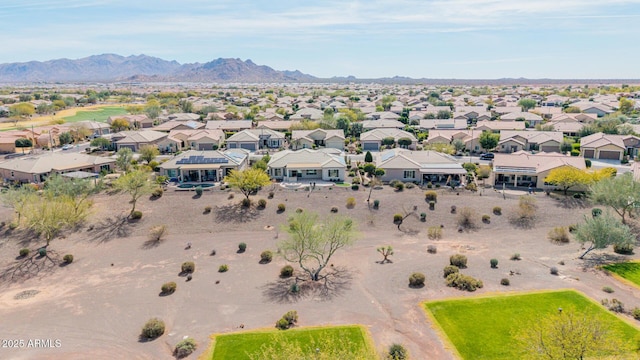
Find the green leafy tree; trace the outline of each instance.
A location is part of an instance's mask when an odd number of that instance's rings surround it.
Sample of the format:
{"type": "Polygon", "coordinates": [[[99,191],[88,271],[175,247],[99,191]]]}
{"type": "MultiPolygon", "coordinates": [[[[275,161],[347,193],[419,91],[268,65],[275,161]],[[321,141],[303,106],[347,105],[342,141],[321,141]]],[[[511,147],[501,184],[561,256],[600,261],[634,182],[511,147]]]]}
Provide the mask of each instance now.
{"type": "Polygon", "coordinates": [[[31,140],[26,138],[19,138],[15,140],[14,144],[16,148],[22,148],[22,152],[24,153],[24,148],[29,148],[33,146],[33,144],[31,140]]]}
{"type": "Polygon", "coordinates": [[[451,112],[446,110],[439,110],[436,115],[436,119],[447,119],[451,118],[451,112]]]}
{"type": "Polygon", "coordinates": [[[499,140],[499,134],[494,134],[488,131],[483,131],[479,138],[479,142],[482,148],[486,150],[491,150],[495,148],[498,144],[499,140]]]}
{"type": "Polygon", "coordinates": [[[243,170],[232,170],[223,180],[232,187],[237,188],[248,200],[250,195],[258,190],[262,187],[268,185],[271,181],[267,173],[263,169],[250,168],[243,170]]]}
{"type": "Polygon", "coordinates": [[[127,148],[120,148],[117,153],[116,160],[116,164],[122,171],[127,172],[131,166],[131,162],[133,158],[133,152],[131,149],[127,148]]]}
{"type": "Polygon", "coordinates": [[[518,105],[522,107],[523,111],[527,111],[534,108],[537,104],[537,102],[535,100],[531,99],[521,99],[520,101],[519,99],[518,105]]]}
{"type": "Polygon", "coordinates": [[[88,209],[92,206],[91,196],[99,191],[100,187],[93,184],[91,180],[85,179],[66,179],[59,175],[56,174],[49,177],[45,184],[44,195],[53,198],[58,198],[65,197],[71,201],[74,213],[78,221],[83,220],[88,214],[88,209]]]}
{"type": "Polygon", "coordinates": [[[14,124],[16,124],[20,119],[24,120],[28,118],[35,113],[35,109],[32,104],[25,102],[15,104],[9,107],[9,115],[15,119],[14,124]]]}
{"type": "Polygon", "coordinates": [[[592,184],[590,188],[590,192],[589,196],[592,201],[597,204],[611,207],[617,214],[621,216],[622,223],[626,225],[626,216],[630,214],[637,213],[640,206],[640,183],[633,179],[633,174],[626,173],[619,176],[613,177],[605,177],[601,180],[592,184]]]}
{"type": "Polygon", "coordinates": [[[59,197],[39,196],[27,205],[25,211],[26,224],[36,233],[45,237],[47,247],[53,239],[65,228],[74,226],[81,220],[76,214],[73,202],[67,197],[59,197]]]}
{"type": "Polygon", "coordinates": [[[463,140],[459,139],[454,139],[451,144],[453,145],[457,153],[465,150],[466,146],[463,140]]]}
{"type": "Polygon", "coordinates": [[[545,178],[545,182],[556,186],[562,189],[566,197],[568,189],[578,186],[588,186],[592,181],[592,177],[586,171],[570,166],[563,166],[558,168],[557,168],[550,171],[548,176],[545,178]]]}
{"type": "Polygon", "coordinates": [[[144,161],[148,164],[152,161],[159,155],[159,151],[156,145],[145,145],[141,147],[140,147],[139,151],[140,155],[140,159],[144,161]]]}
{"type": "Polygon", "coordinates": [[[156,186],[149,180],[149,173],[142,170],[133,170],[133,171],[126,173],[118,178],[114,183],[116,189],[125,192],[130,195],[131,199],[132,208],[129,214],[130,217],[135,212],[137,201],[143,196],[150,194],[156,186]]]}
{"type": "Polygon", "coordinates": [[[394,137],[386,137],[382,139],[382,145],[389,146],[391,146],[395,144],[395,140],[394,137]]]}
{"type": "Polygon", "coordinates": [[[398,139],[398,145],[403,148],[406,148],[412,144],[412,140],[409,138],[404,137],[398,139]]]}
{"type": "Polygon", "coordinates": [[[619,101],[619,111],[623,114],[627,115],[631,115],[633,113],[634,109],[634,104],[633,100],[630,100],[624,97],[621,97],[619,101]]]}
{"type": "Polygon", "coordinates": [[[131,128],[131,125],[127,119],[123,118],[117,118],[112,121],[111,125],[111,129],[116,132],[127,130],[131,128]]]}
{"type": "Polygon", "coordinates": [[[584,359],[599,358],[631,350],[631,344],[629,339],[623,339],[598,318],[591,314],[584,312],[580,313],[569,309],[548,316],[538,317],[527,326],[523,327],[522,331],[514,336],[520,345],[525,359],[565,360],[572,359],[579,360],[584,359]]]}
{"type": "Polygon", "coordinates": [[[278,244],[284,257],[288,261],[297,263],[304,272],[314,281],[321,280],[321,272],[325,269],[335,252],[354,243],[356,232],[355,226],[350,218],[339,216],[333,216],[320,220],[315,213],[305,211],[291,216],[285,229],[289,236],[278,244]]]}
{"type": "Polygon", "coordinates": [[[576,241],[583,244],[590,243],[586,251],[578,258],[583,259],[586,254],[596,249],[603,249],[610,245],[633,245],[635,242],[635,237],[628,226],[619,221],[607,212],[597,217],[585,217],[584,222],[578,225],[574,233],[576,241]]]}
{"type": "Polygon", "coordinates": [[[73,141],[73,137],[70,132],[64,132],[59,135],[59,140],[61,144],[71,144],[73,141]]]}
{"type": "Polygon", "coordinates": [[[111,144],[110,140],[107,139],[102,137],[98,137],[98,138],[93,139],[90,143],[91,146],[98,147],[104,150],[105,149],[107,149],[111,144]]]}
{"type": "Polygon", "coordinates": [[[20,225],[24,213],[27,205],[33,202],[37,195],[34,188],[31,186],[23,186],[19,187],[12,187],[4,194],[0,198],[5,205],[13,209],[16,215],[17,215],[16,224],[20,225]]]}

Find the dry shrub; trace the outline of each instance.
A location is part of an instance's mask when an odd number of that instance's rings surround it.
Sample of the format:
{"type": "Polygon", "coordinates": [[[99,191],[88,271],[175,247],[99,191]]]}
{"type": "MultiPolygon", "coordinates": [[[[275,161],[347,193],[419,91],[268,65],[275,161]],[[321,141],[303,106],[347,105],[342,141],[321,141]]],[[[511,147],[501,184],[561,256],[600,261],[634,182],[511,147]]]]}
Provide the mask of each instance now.
{"type": "Polygon", "coordinates": [[[354,197],[348,197],[346,201],[346,207],[350,209],[354,208],[356,204],[356,201],[354,197]]]}
{"type": "Polygon", "coordinates": [[[151,228],[148,235],[150,241],[161,241],[168,233],[168,226],[163,224],[164,225],[158,225],[151,228]]]}
{"type": "Polygon", "coordinates": [[[431,239],[435,240],[443,238],[442,237],[442,228],[439,226],[432,226],[428,228],[428,238],[431,239]]]}
{"type": "Polygon", "coordinates": [[[519,197],[519,203],[517,208],[510,219],[513,224],[517,226],[522,227],[528,228],[533,226],[533,222],[535,221],[537,209],[536,200],[533,196],[529,195],[524,195],[519,197]]]}
{"type": "Polygon", "coordinates": [[[558,243],[567,243],[570,241],[569,237],[569,233],[566,227],[555,227],[547,234],[548,238],[551,242],[558,243]]]}
{"type": "Polygon", "coordinates": [[[458,226],[462,227],[466,229],[473,229],[477,227],[477,219],[476,221],[477,215],[475,210],[469,207],[462,207],[458,212],[457,219],[456,219],[458,226]]]}

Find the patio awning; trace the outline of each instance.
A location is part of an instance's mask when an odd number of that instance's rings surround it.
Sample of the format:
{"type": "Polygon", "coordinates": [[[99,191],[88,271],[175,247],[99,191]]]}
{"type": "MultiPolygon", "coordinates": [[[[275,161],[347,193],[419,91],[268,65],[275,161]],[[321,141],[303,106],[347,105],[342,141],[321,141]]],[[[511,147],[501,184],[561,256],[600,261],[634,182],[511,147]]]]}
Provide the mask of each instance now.
{"type": "Polygon", "coordinates": [[[425,174],[444,174],[448,175],[453,174],[466,174],[467,172],[465,169],[461,168],[437,168],[433,167],[435,168],[422,168],[420,169],[420,173],[425,174]]]}
{"type": "Polygon", "coordinates": [[[181,170],[207,170],[218,169],[220,168],[220,164],[187,164],[183,165],[180,165],[179,168],[181,170]]]}

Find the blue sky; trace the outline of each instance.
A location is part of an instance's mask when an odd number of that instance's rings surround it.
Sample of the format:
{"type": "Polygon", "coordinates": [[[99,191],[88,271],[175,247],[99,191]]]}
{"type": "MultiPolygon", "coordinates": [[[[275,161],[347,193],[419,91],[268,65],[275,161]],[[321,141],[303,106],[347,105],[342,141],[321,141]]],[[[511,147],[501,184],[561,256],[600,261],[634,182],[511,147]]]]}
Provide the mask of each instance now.
{"type": "Polygon", "coordinates": [[[327,1],[165,0],[14,0],[0,3],[1,44],[0,63],[63,58],[74,59],[96,54],[113,53],[126,56],[144,54],[182,63],[205,62],[221,57],[246,59],[281,70],[297,70],[320,77],[353,75],[362,78],[401,76],[434,78],[491,79],[506,77],[549,78],[640,78],[640,0],[364,0],[360,1],[334,0],[327,1]]]}

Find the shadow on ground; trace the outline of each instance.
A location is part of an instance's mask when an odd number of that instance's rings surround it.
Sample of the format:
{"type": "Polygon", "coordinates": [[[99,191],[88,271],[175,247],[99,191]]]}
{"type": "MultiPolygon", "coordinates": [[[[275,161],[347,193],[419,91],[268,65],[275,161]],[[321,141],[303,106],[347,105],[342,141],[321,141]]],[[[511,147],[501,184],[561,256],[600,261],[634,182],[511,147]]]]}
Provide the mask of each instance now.
{"type": "Polygon", "coordinates": [[[39,255],[37,251],[33,251],[33,254],[16,260],[16,261],[8,265],[0,271],[0,284],[4,284],[20,282],[36,277],[42,276],[53,273],[61,262],[61,258],[58,253],[52,250],[47,250],[47,254],[43,256],[39,255]]]}
{"type": "Polygon", "coordinates": [[[92,240],[100,242],[105,242],[115,238],[120,238],[127,237],[131,234],[132,228],[132,223],[128,221],[127,217],[109,217],[102,220],[87,231],[92,235],[92,240]]]}
{"type": "Polygon", "coordinates": [[[276,303],[294,303],[305,299],[309,299],[323,301],[328,301],[340,296],[351,287],[351,283],[353,278],[353,272],[343,267],[331,267],[325,274],[323,278],[317,281],[312,281],[307,278],[302,279],[296,277],[281,279],[268,283],[263,286],[263,295],[268,301],[276,303]],[[292,291],[292,286],[297,283],[299,287],[297,292],[292,291]]]}
{"type": "Polygon", "coordinates": [[[244,207],[239,204],[230,204],[226,205],[216,206],[216,221],[222,223],[226,223],[230,222],[235,223],[243,223],[250,222],[257,219],[260,215],[260,211],[259,211],[254,207],[244,207]]]}

